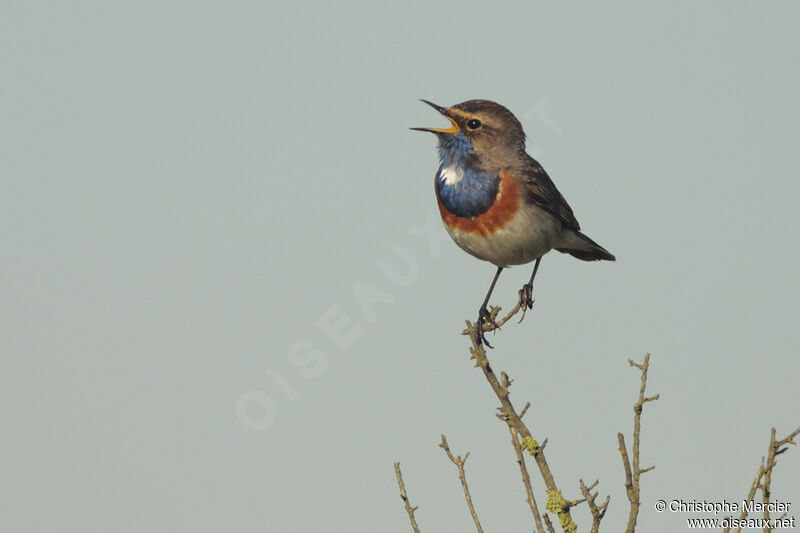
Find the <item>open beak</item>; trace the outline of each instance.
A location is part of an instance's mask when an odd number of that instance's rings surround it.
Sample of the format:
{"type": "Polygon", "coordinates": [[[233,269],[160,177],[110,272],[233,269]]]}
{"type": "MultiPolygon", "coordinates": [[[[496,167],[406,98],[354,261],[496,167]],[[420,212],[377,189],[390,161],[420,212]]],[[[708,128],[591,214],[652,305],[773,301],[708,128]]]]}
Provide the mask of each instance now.
{"type": "Polygon", "coordinates": [[[409,128],[418,131],[431,132],[437,134],[449,134],[453,135],[459,132],[460,128],[454,119],[449,114],[446,108],[438,105],[423,99],[421,101],[431,106],[441,114],[450,120],[451,124],[451,128],[409,128]]]}

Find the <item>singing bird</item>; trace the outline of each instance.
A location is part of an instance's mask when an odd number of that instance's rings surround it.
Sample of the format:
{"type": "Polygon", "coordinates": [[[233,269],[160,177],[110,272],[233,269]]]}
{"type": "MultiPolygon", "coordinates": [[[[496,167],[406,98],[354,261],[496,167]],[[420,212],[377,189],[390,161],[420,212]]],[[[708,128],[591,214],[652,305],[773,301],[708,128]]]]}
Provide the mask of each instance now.
{"type": "Polygon", "coordinates": [[[523,312],[533,307],[532,287],[542,256],[553,249],[585,261],[605,260],[614,261],[616,257],[580,231],[580,226],[572,210],[541,165],[526,152],[524,131],[518,119],[504,106],[488,100],[469,100],[450,107],[443,107],[422,99],[451,122],[450,128],[410,128],[437,135],[440,164],[435,176],[435,190],[440,212],[445,228],[457,245],[469,254],[495,265],[497,270],[481,307],[477,324],[478,340],[491,347],[484,337],[484,325],[488,323],[498,328],[486,307],[502,270],[507,267],[535,262],[530,281],[518,292],[523,312]]]}

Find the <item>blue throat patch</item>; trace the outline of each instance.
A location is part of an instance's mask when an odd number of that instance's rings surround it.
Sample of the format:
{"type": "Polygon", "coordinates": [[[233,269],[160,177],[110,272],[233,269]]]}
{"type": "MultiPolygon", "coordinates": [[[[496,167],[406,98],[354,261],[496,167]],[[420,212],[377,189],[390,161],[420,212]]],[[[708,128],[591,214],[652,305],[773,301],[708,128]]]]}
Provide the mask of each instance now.
{"type": "Polygon", "coordinates": [[[436,186],[442,202],[449,211],[458,216],[467,218],[479,215],[487,211],[495,201],[500,181],[499,177],[480,169],[473,147],[470,142],[461,132],[457,136],[445,135],[439,135],[439,153],[441,164],[436,175],[436,186]],[[446,183],[442,171],[446,168],[452,168],[463,174],[463,178],[454,184],[446,183]]]}

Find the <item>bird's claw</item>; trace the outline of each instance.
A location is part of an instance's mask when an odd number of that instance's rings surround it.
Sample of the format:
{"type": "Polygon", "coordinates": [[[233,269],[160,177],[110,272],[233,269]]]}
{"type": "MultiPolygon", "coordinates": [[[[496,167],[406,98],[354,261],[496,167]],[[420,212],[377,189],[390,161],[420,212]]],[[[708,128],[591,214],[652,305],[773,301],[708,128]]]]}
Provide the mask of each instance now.
{"type": "Polygon", "coordinates": [[[532,284],[528,283],[521,288],[519,292],[519,305],[522,310],[522,316],[519,321],[520,324],[525,317],[526,312],[528,309],[532,309],[533,304],[535,300],[532,295],[532,284]]]}
{"type": "Polygon", "coordinates": [[[499,324],[494,319],[491,312],[483,306],[479,311],[479,315],[476,327],[476,331],[478,344],[484,344],[486,347],[494,349],[485,337],[484,325],[488,324],[492,327],[492,331],[500,328],[499,324]]]}

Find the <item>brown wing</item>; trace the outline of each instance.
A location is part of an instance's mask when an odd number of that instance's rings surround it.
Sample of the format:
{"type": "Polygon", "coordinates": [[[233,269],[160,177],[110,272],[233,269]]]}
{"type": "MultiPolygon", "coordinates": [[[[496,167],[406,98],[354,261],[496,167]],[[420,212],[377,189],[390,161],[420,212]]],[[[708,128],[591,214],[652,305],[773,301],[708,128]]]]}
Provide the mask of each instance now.
{"type": "Polygon", "coordinates": [[[575,217],[572,210],[541,165],[534,159],[526,154],[525,163],[521,170],[515,172],[523,183],[525,200],[541,208],[559,218],[563,226],[576,230],[580,229],[579,223],[575,217]]]}

